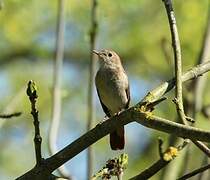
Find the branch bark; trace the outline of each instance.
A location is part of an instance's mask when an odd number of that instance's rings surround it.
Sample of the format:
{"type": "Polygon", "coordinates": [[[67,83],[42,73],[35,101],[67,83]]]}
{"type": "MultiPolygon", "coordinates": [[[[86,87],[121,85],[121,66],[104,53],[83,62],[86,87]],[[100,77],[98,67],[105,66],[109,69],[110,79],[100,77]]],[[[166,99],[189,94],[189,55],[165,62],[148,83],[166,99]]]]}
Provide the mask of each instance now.
{"type": "Polygon", "coordinates": [[[39,122],[38,115],[38,110],[36,108],[36,101],[38,97],[37,92],[37,88],[34,82],[32,80],[28,82],[27,93],[28,96],[31,104],[31,113],[33,117],[34,121],[33,122],[35,131],[34,142],[36,158],[36,165],[38,168],[41,164],[43,159],[42,157],[41,148],[42,138],[40,134],[39,122]]]}
{"type": "Polygon", "coordinates": [[[188,179],[194,176],[207,170],[210,169],[210,164],[209,164],[207,165],[206,165],[195,170],[177,179],[178,180],[183,180],[188,179]]]}
{"type": "MultiPolygon", "coordinates": [[[[167,13],[170,27],[172,40],[173,49],[174,53],[175,67],[175,76],[176,80],[175,95],[175,100],[177,107],[177,112],[182,123],[186,125],[189,125],[187,121],[186,122],[186,118],[183,105],[182,88],[182,83],[181,79],[182,73],[182,67],[181,50],[179,36],[176,24],[176,21],[174,12],[172,4],[172,0],[163,0],[167,13]]],[[[193,141],[193,142],[199,149],[205,153],[210,157],[209,150],[207,146],[201,142],[199,142],[193,141]]]]}
{"type": "Polygon", "coordinates": [[[182,67],[181,50],[179,36],[177,27],[176,22],[175,15],[172,4],[172,0],[163,0],[166,10],[168,17],[169,24],[170,26],[172,43],[174,55],[174,59],[175,63],[174,62],[175,68],[175,75],[176,81],[175,92],[175,96],[177,108],[177,112],[181,121],[183,124],[187,124],[187,122],[185,116],[183,104],[182,89],[182,82],[181,78],[182,74],[182,67]]]}
{"type": "MultiPolygon", "coordinates": [[[[42,179],[69,160],[88,147],[103,137],[116,129],[117,127],[125,125],[131,122],[135,121],[147,127],[158,130],[168,133],[173,134],[180,137],[203,141],[210,142],[210,132],[196,128],[192,127],[188,127],[184,125],[180,124],[155,116],[151,115],[151,112],[145,112],[140,109],[145,107],[141,106],[141,103],[145,104],[144,100],[147,99],[148,103],[153,101],[163,95],[174,87],[175,83],[174,78],[163,84],[152,91],[139,103],[135,106],[128,109],[122,112],[119,116],[115,116],[111,118],[103,123],[98,125],[94,128],[80,137],[76,140],[54,155],[44,161],[40,167],[35,167],[17,179],[19,180],[26,179],[42,179]],[[152,101],[148,101],[150,99],[152,101]]],[[[183,82],[188,80],[193,79],[202,74],[210,70],[210,61],[203,64],[193,68],[187,72],[181,77],[183,82]]]]}

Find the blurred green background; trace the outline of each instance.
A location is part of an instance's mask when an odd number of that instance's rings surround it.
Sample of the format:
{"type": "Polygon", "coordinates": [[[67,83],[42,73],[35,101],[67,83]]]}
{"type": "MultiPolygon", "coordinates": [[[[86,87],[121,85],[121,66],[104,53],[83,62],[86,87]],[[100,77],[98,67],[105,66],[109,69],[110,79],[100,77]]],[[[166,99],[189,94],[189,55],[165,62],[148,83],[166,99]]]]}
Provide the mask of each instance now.
{"type": "MultiPolygon", "coordinates": [[[[43,138],[43,152],[45,157],[49,156],[47,145],[47,136],[51,115],[53,66],[55,46],[57,1],[43,0],[0,0],[2,8],[0,14],[0,112],[7,113],[22,111],[21,117],[5,120],[0,119],[0,180],[14,179],[33,167],[35,163],[33,140],[34,130],[30,113],[30,105],[25,92],[28,80],[32,79],[36,81],[38,88],[38,106],[41,124],[41,134],[43,138]]],[[[131,96],[131,105],[137,103],[152,88],[164,81],[173,77],[173,58],[171,46],[170,33],[166,13],[162,1],[146,0],[113,1],[99,0],[97,9],[98,23],[97,49],[107,48],[115,50],[120,55],[130,80],[131,96]]],[[[90,8],[91,0],[67,0],[66,5],[65,50],[63,73],[62,95],[63,101],[62,117],[58,140],[59,150],[86,132],[88,75],[89,55],[90,8]]],[[[185,71],[197,63],[205,30],[208,12],[208,0],[174,0],[174,4],[181,43],[183,59],[183,68],[185,71]]],[[[129,164],[125,174],[125,179],[133,176],[153,163],[159,158],[157,140],[158,136],[162,137],[167,148],[168,135],[144,127],[136,123],[126,125],[126,146],[125,151],[129,156],[129,164]]],[[[105,137],[93,145],[95,157],[94,173],[100,169],[108,158],[117,156],[120,152],[111,151],[108,143],[109,138],[105,137]]],[[[84,151],[67,163],[67,167],[73,176],[80,180],[86,179],[86,151],[84,151]]],[[[175,106],[172,102],[173,92],[171,92],[167,101],[163,103],[156,109],[155,114],[174,120],[176,120],[175,106]]],[[[199,167],[203,160],[203,154],[192,145],[189,150],[191,154],[189,168],[199,167]],[[197,156],[192,156],[195,152],[197,156]]],[[[104,116],[95,91],[96,117],[96,125],[104,116]]],[[[206,129],[209,127],[209,121],[199,114],[199,122],[195,125],[206,129]]],[[[208,90],[205,94],[205,104],[210,104],[208,90]]],[[[151,179],[164,179],[161,172],[156,175],[151,179]]],[[[184,92],[191,98],[190,92],[184,92]]],[[[184,160],[180,162],[185,166],[184,160]]]]}

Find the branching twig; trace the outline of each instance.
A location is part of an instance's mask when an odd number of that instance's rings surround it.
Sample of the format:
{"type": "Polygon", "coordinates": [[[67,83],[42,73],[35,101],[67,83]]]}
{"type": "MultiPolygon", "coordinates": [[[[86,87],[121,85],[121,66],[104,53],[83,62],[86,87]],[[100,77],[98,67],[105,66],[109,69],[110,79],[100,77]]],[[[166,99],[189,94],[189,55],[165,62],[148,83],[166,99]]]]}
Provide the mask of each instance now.
{"type": "MultiPolygon", "coordinates": [[[[187,138],[195,140],[195,139],[208,142],[210,141],[210,132],[199,129],[198,128],[190,127],[180,124],[161,118],[151,115],[151,112],[147,112],[141,111],[141,103],[145,104],[145,98],[149,103],[159,98],[173,88],[175,84],[174,79],[164,83],[160,86],[151,91],[141,102],[137,105],[126,110],[121,113],[117,116],[115,116],[100,124],[76,140],[54,155],[44,161],[40,167],[36,167],[32,169],[17,179],[21,180],[24,179],[41,178],[45,175],[52,172],[59,167],[85,149],[106,135],[113,131],[118,127],[129,123],[133,121],[136,121],[147,127],[158,130],[178,136],[187,138]]],[[[210,70],[210,62],[207,62],[194,68],[189,71],[182,76],[182,80],[183,82],[194,78],[210,70]]]]}
{"type": "Polygon", "coordinates": [[[37,178],[41,178],[44,172],[52,172],[59,167],[95,142],[103,137],[108,134],[114,131],[117,127],[125,125],[131,122],[136,121],[141,124],[147,127],[158,130],[168,133],[173,134],[180,137],[191,139],[195,139],[208,142],[210,141],[210,132],[199,129],[198,128],[190,127],[161,118],[156,116],[152,116],[145,112],[140,111],[139,108],[132,107],[127,110],[123,111],[120,115],[113,117],[98,125],[94,128],[82,136],[54,155],[44,161],[43,166],[36,168],[31,170],[19,179],[25,179],[30,178],[35,176],[37,178]]]}
{"type": "MultiPolygon", "coordinates": [[[[180,118],[183,124],[188,125],[187,120],[191,122],[194,122],[194,118],[193,120],[190,118],[185,116],[183,105],[182,92],[182,83],[181,79],[182,73],[182,67],[181,54],[181,50],[178,32],[176,24],[175,14],[174,13],[172,4],[172,0],[163,0],[167,12],[170,28],[171,32],[172,42],[174,52],[175,68],[176,86],[175,90],[176,88],[175,95],[176,95],[175,100],[177,107],[177,111],[180,118]]],[[[195,145],[210,157],[209,151],[207,146],[201,142],[195,142],[194,140],[195,145]]]]}
{"type": "Polygon", "coordinates": [[[188,179],[194,176],[207,170],[210,169],[210,164],[209,164],[207,165],[206,165],[195,170],[177,179],[178,180],[183,180],[188,179]]]}
{"type": "MultiPolygon", "coordinates": [[[[87,126],[87,130],[89,131],[92,127],[93,126],[94,110],[93,88],[94,81],[95,67],[95,61],[93,53],[94,48],[95,50],[96,39],[97,25],[96,12],[97,6],[97,2],[96,0],[92,0],[91,11],[91,20],[90,39],[90,58],[89,75],[88,94],[87,113],[88,111],[87,126]]],[[[92,175],[93,171],[93,151],[91,145],[88,149],[87,164],[87,178],[88,176],[89,180],[92,175]]]]}
{"type": "Polygon", "coordinates": [[[183,106],[182,89],[182,79],[181,81],[182,73],[182,68],[181,51],[180,42],[177,28],[176,23],[175,15],[173,10],[172,1],[173,0],[163,0],[167,13],[170,27],[171,33],[172,43],[174,54],[174,58],[175,64],[174,62],[175,68],[175,74],[176,82],[175,93],[175,97],[177,101],[177,112],[181,120],[184,124],[187,124],[186,120],[183,106]]]}
{"type": "Polygon", "coordinates": [[[36,108],[36,100],[38,97],[37,92],[37,88],[34,81],[33,82],[32,80],[28,82],[27,93],[28,96],[31,103],[31,113],[33,117],[34,121],[33,120],[35,130],[34,143],[35,147],[36,159],[36,166],[40,166],[42,161],[41,146],[42,139],[40,133],[39,125],[38,112],[36,108]]]}
{"type": "MultiPolygon", "coordinates": [[[[167,81],[163,83],[154,89],[149,92],[143,99],[140,103],[144,102],[148,102],[150,103],[156,101],[161,98],[165,94],[171,90],[175,87],[175,78],[172,79],[167,81]]],[[[184,82],[191,79],[194,79],[200,76],[206,72],[209,71],[210,67],[210,61],[207,61],[207,62],[200,64],[188,71],[182,75],[182,82],[184,82]]]]}

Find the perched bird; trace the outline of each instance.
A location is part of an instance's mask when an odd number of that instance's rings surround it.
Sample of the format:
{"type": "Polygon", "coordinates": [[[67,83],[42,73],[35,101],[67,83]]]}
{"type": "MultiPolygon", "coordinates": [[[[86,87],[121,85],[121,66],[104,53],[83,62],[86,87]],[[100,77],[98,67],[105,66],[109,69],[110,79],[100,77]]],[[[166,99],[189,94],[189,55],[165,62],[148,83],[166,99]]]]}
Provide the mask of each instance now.
{"type": "MultiPolygon", "coordinates": [[[[100,67],[96,75],[95,79],[95,83],[99,99],[103,109],[105,113],[108,117],[114,116],[114,115],[119,113],[125,109],[129,108],[130,99],[130,95],[128,79],[121,62],[120,58],[114,51],[110,50],[104,50],[98,51],[100,52],[94,50],[93,53],[97,54],[99,58],[100,67]]],[[[120,127],[110,134],[110,145],[112,150],[119,150],[124,149],[125,142],[124,131],[124,127],[120,127]]]]}

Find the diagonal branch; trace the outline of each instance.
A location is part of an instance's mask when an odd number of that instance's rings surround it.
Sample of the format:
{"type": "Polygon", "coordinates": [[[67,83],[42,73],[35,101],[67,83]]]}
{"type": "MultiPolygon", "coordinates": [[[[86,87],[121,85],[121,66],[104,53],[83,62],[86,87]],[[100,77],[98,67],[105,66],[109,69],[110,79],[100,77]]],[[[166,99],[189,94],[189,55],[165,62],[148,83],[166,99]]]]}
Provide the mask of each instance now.
{"type": "MultiPolygon", "coordinates": [[[[159,99],[175,87],[175,78],[173,78],[163,83],[148,93],[143,99],[140,103],[145,102],[153,102],[158,100],[159,99]]],[[[182,82],[188,81],[189,80],[194,79],[200,76],[210,70],[210,61],[207,61],[207,62],[200,64],[193,68],[187,71],[187,72],[182,75],[182,82]]]]}
{"type": "Polygon", "coordinates": [[[203,172],[210,169],[210,164],[206,165],[195,170],[177,179],[178,180],[185,180],[190,178],[200,173],[204,173],[203,172]]]}
{"type": "MultiPolygon", "coordinates": [[[[76,140],[54,155],[44,161],[40,167],[36,167],[32,169],[17,179],[33,179],[38,178],[42,179],[48,175],[53,171],[78,154],[89,146],[108,134],[116,129],[117,127],[125,125],[131,122],[135,121],[147,127],[158,130],[168,133],[173,134],[180,137],[209,142],[210,140],[210,132],[196,128],[192,127],[188,127],[184,125],[173,122],[156,116],[151,115],[151,112],[145,112],[140,109],[145,109],[140,104],[146,99],[152,99],[150,100],[158,99],[157,97],[164,94],[172,89],[175,85],[174,79],[164,83],[149,93],[146,98],[135,106],[123,111],[120,115],[112,117],[103,123],[98,125],[94,128],[80,137],[76,140]]],[[[210,61],[203,64],[193,68],[187,72],[181,77],[183,82],[188,80],[193,79],[202,74],[210,70],[210,61]]]]}
{"type": "Polygon", "coordinates": [[[159,149],[160,159],[158,160],[148,168],[143,171],[137,175],[131,178],[130,179],[130,180],[147,179],[151,178],[154,175],[166,166],[178,155],[178,151],[180,151],[189,143],[184,141],[182,145],[178,146],[177,148],[175,147],[170,147],[164,152],[163,153],[161,149],[160,151],[160,146],[162,145],[162,141],[159,141],[159,149]]]}

